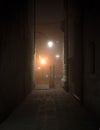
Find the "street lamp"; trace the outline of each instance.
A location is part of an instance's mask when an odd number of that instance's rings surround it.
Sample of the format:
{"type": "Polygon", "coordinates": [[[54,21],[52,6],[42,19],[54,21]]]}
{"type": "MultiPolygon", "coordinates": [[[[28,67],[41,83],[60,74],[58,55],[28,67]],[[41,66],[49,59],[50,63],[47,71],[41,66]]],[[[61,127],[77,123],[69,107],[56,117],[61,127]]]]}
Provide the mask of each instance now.
{"type": "Polygon", "coordinates": [[[42,65],[43,63],[43,65],[46,64],[46,59],[42,58],[40,61],[42,65]]]}
{"type": "Polygon", "coordinates": [[[49,48],[53,47],[53,41],[49,41],[48,44],[48,46],[49,48]]]}
{"type": "Polygon", "coordinates": [[[45,50],[43,50],[47,48],[41,48],[43,47],[39,45],[41,44],[39,44],[41,41],[44,42],[40,39],[40,42],[39,42],[39,38],[41,38],[42,37],[38,37],[36,39],[38,42],[36,49],[38,47],[41,49],[39,50],[44,52],[42,53],[46,52],[48,54],[49,53],[48,57],[49,55],[49,63],[47,59],[47,58],[40,57],[40,54],[39,57],[39,63],[42,65],[41,68],[42,73],[44,70],[43,70],[45,66],[45,69],[48,67],[46,66],[50,64],[50,75],[49,73],[50,77],[49,75],[50,79],[50,82],[51,86],[54,86],[55,82],[54,84],[55,80],[55,78],[58,73],[56,75],[56,70],[60,71],[59,67],[58,69],[56,68],[60,65],[57,64],[59,64],[61,55],[59,55],[59,51],[61,50],[59,46],[60,45],[60,41],[54,41],[56,40],[53,41],[49,39],[48,35],[42,32],[36,32],[37,35],[35,36],[38,36],[39,35],[44,37],[46,41],[46,45],[48,49],[49,48],[50,49],[45,50]],[[51,50],[52,48],[52,52],[51,50]],[[58,55],[57,53],[58,51],[58,55]]]}

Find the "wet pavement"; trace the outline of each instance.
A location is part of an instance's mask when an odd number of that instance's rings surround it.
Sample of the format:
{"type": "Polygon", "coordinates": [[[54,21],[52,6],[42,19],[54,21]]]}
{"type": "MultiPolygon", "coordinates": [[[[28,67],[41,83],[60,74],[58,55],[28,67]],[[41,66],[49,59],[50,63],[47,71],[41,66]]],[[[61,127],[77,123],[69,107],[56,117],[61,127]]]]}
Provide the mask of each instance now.
{"type": "Polygon", "coordinates": [[[94,120],[90,113],[85,110],[72,96],[67,93],[62,88],[60,89],[52,89],[40,90],[36,89],[32,91],[32,92],[22,104],[17,108],[12,113],[1,125],[0,123],[0,130],[99,130],[99,126],[98,128],[95,118],[94,120]]]}

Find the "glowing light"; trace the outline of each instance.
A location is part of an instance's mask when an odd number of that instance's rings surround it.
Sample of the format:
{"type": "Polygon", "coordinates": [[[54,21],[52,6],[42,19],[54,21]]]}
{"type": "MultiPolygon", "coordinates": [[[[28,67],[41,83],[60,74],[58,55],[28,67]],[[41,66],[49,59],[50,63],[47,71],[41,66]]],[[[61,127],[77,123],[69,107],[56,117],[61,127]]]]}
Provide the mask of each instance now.
{"type": "Polygon", "coordinates": [[[60,55],[58,54],[57,53],[56,58],[60,58],[60,55]]]}
{"type": "Polygon", "coordinates": [[[40,60],[41,64],[46,64],[46,59],[43,58],[40,60]]]}
{"type": "Polygon", "coordinates": [[[50,48],[53,47],[53,43],[54,42],[50,41],[49,40],[48,45],[50,48]]]}
{"type": "Polygon", "coordinates": [[[40,70],[42,68],[39,67],[36,69],[40,70]]]}

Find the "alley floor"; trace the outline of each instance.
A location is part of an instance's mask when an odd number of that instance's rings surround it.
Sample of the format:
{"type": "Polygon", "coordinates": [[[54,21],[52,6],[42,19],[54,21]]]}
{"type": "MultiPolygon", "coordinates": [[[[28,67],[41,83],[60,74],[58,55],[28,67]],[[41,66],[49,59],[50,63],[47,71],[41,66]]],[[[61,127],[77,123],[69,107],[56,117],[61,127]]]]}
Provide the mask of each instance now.
{"type": "Polygon", "coordinates": [[[56,89],[38,90],[33,90],[32,92],[22,104],[17,108],[12,113],[4,122],[0,124],[0,130],[99,130],[99,128],[97,125],[96,120],[92,117],[90,113],[88,112],[81,106],[79,104],[74,98],[67,93],[62,88],[60,89],[56,89]]]}

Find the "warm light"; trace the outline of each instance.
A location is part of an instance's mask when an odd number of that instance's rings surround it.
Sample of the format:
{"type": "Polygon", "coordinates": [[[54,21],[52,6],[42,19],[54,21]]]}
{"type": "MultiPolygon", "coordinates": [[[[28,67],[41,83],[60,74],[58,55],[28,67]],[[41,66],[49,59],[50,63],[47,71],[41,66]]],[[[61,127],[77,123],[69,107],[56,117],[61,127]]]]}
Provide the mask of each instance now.
{"type": "Polygon", "coordinates": [[[41,64],[46,64],[46,60],[43,58],[40,60],[41,64]]]}
{"type": "Polygon", "coordinates": [[[59,58],[61,56],[58,54],[57,53],[56,58],[59,58]]]}
{"type": "Polygon", "coordinates": [[[38,71],[39,70],[42,68],[38,67],[38,71]]]}
{"type": "Polygon", "coordinates": [[[50,48],[53,46],[53,42],[51,41],[50,42],[49,40],[48,45],[50,48]]]}

